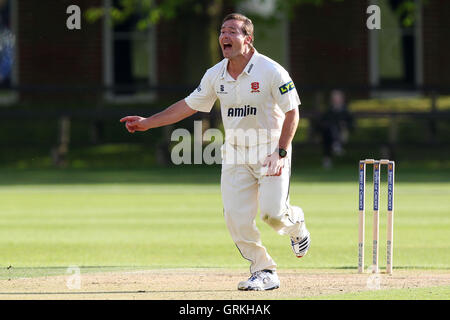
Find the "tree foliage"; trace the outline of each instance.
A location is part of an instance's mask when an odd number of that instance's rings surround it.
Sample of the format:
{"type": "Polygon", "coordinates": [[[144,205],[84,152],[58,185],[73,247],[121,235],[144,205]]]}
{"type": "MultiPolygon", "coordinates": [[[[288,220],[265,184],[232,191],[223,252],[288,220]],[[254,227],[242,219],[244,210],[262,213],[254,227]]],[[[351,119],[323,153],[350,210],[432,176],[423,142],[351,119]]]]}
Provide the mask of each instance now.
{"type": "MultiPolygon", "coordinates": [[[[179,15],[185,13],[195,15],[206,15],[210,17],[216,17],[221,15],[224,7],[242,4],[250,0],[121,0],[110,8],[98,7],[91,7],[85,13],[85,18],[91,22],[95,22],[104,16],[108,10],[114,23],[120,23],[127,20],[132,15],[138,14],[140,18],[136,26],[138,30],[143,30],[162,21],[167,21],[175,18],[179,15]]],[[[340,2],[345,4],[346,1],[356,1],[354,0],[273,0],[274,6],[274,14],[283,13],[290,18],[294,18],[295,8],[302,5],[312,5],[321,6],[328,2],[340,2]]],[[[425,3],[429,0],[399,0],[396,6],[396,13],[399,15],[404,26],[412,26],[416,18],[416,12],[417,6],[421,3],[425,3]]],[[[272,0],[253,0],[262,3],[272,0]]],[[[383,1],[391,1],[389,0],[380,0],[383,1]]]]}

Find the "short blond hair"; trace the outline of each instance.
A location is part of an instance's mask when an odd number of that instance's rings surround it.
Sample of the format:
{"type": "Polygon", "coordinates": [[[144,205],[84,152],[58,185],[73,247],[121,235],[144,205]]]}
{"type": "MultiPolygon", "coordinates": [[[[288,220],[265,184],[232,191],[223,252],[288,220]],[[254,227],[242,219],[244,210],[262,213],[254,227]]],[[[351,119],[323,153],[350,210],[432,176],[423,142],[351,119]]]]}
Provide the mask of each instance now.
{"type": "Polygon", "coordinates": [[[251,44],[253,44],[254,38],[254,27],[252,21],[247,17],[241,14],[237,13],[231,13],[226,16],[223,20],[222,24],[229,20],[234,20],[243,21],[242,30],[245,36],[250,36],[251,38],[251,44]]]}

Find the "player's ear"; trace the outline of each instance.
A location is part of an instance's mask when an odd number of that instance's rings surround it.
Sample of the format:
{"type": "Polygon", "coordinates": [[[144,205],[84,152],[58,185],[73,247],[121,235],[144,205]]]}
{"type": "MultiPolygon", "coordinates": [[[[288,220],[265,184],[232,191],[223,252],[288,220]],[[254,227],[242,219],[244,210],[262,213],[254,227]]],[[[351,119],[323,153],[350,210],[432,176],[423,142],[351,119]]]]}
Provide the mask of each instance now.
{"type": "Polygon", "coordinates": [[[252,46],[252,40],[253,40],[251,36],[250,35],[246,35],[245,39],[245,43],[250,46],[252,46]]]}

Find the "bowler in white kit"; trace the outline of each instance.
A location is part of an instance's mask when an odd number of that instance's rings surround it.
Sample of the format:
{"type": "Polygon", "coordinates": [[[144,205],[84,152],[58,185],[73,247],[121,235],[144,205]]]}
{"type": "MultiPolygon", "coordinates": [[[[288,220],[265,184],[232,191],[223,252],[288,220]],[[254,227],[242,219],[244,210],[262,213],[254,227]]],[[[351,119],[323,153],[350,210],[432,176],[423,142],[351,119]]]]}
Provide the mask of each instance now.
{"type": "Polygon", "coordinates": [[[300,100],[294,84],[287,71],[276,62],[261,54],[253,46],[253,25],[250,19],[240,14],[235,13],[226,16],[221,27],[219,41],[224,59],[206,71],[199,86],[186,98],[177,102],[161,112],[147,118],[136,116],[128,116],[121,119],[129,132],[142,131],[175,123],[198,112],[210,112],[216,100],[219,99],[225,132],[225,141],[222,147],[222,161],[221,188],[225,220],[231,236],[242,256],[250,262],[250,277],[238,284],[238,290],[269,290],[278,288],[280,284],[276,271],[276,264],[263,245],[255,221],[259,209],[261,219],[282,235],[288,235],[295,255],[300,258],[306,254],[310,246],[310,234],[306,227],[304,214],[301,208],[289,204],[289,190],[291,163],[291,143],[298,125],[300,100]]]}

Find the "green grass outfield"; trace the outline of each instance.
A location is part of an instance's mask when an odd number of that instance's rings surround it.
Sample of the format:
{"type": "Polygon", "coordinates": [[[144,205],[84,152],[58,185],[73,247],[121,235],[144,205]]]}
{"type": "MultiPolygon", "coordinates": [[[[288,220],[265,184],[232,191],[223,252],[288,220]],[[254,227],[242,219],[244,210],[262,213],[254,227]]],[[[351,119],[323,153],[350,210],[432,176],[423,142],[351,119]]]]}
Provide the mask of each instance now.
{"type": "MultiPolygon", "coordinates": [[[[0,170],[0,279],[15,277],[63,274],[69,265],[83,266],[93,271],[101,270],[163,268],[248,268],[248,262],[241,257],[230,237],[224,221],[220,190],[220,167],[176,167],[172,168],[141,170],[0,170]]],[[[357,167],[328,170],[300,168],[294,169],[290,191],[291,203],[304,208],[308,227],[312,235],[312,246],[307,256],[299,260],[294,257],[287,237],[280,236],[259,220],[257,223],[261,231],[263,242],[281,269],[357,269],[357,204],[358,196],[357,167]]],[[[403,169],[398,163],[395,193],[394,269],[450,269],[450,173],[448,169],[403,169]]],[[[385,239],[386,177],[383,171],[382,179],[380,237],[380,267],[385,265],[385,239]]],[[[368,181],[366,201],[366,264],[370,261],[372,184],[368,181]]],[[[355,298],[376,298],[382,291],[351,296],[355,298]]],[[[428,295],[426,289],[418,289],[414,296],[420,297],[428,295]]],[[[439,291],[448,299],[448,287],[439,291]]],[[[391,298],[396,292],[385,295],[391,298]]]]}

